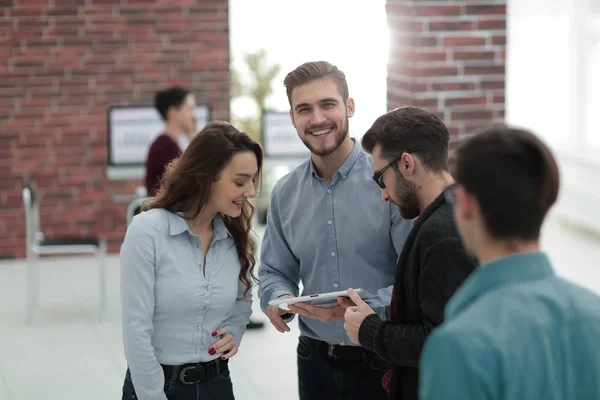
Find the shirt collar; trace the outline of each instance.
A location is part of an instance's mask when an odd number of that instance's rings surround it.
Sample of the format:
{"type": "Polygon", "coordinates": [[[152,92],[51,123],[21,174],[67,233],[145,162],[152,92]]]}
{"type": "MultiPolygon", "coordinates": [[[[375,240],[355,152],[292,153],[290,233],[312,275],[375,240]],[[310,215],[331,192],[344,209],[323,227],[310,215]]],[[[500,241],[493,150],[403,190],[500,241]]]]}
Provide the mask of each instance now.
{"type": "Polygon", "coordinates": [[[484,294],[502,286],[511,285],[539,280],[554,275],[550,262],[546,254],[539,251],[515,254],[491,261],[477,268],[457,291],[448,303],[445,313],[445,319],[451,318],[460,312],[479,297],[484,294]]]}
{"type": "MultiPolygon", "coordinates": [[[[355,138],[351,138],[354,144],[352,152],[350,154],[344,162],[337,172],[341,175],[343,179],[346,179],[349,173],[354,165],[358,159],[360,154],[362,153],[362,149],[360,145],[357,145],[355,138]]],[[[314,178],[320,178],[314,166],[314,164],[311,157],[310,164],[310,170],[314,178]]]]}
{"type": "MultiPolygon", "coordinates": [[[[178,235],[186,231],[189,231],[189,226],[184,218],[183,219],[182,213],[178,212],[177,213],[169,212],[168,214],[169,226],[169,234],[173,236],[178,235]]],[[[232,235],[226,227],[224,222],[221,216],[218,213],[213,220],[213,241],[224,239],[232,235]]]]}
{"type": "Polygon", "coordinates": [[[217,214],[213,220],[213,230],[214,228],[213,240],[215,241],[227,238],[228,236],[232,236],[225,224],[223,219],[220,214],[217,214]]]}

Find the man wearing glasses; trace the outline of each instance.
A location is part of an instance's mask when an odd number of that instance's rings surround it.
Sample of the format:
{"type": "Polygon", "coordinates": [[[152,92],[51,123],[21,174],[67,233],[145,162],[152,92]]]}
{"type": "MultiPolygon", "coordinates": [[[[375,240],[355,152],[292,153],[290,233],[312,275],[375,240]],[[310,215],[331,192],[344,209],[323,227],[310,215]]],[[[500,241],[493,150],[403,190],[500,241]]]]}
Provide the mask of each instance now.
{"type": "Polygon", "coordinates": [[[375,173],[373,178],[381,188],[383,200],[393,203],[405,219],[417,218],[398,261],[392,300],[390,321],[384,321],[350,289],[350,297],[357,305],[346,309],[344,326],[351,340],[374,352],[391,364],[381,383],[389,392],[389,398],[418,399],[419,358],[426,339],[433,328],[441,324],[446,303],[475,267],[475,260],[468,256],[462,245],[453,219],[452,208],[443,195],[444,188],[455,182],[448,171],[448,151],[449,133],[445,125],[435,115],[415,107],[402,107],[389,112],[378,118],[362,139],[363,148],[372,155],[375,173]]]}

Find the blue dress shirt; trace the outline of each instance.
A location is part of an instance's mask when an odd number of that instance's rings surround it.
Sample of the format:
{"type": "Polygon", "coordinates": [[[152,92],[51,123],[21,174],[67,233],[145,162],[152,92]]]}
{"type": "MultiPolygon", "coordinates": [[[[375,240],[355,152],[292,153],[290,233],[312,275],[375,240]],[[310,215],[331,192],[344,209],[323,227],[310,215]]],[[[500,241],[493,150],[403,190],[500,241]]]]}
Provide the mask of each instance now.
{"type": "Polygon", "coordinates": [[[512,255],[489,262],[476,270],[455,294],[445,308],[445,322],[432,333],[425,345],[421,361],[420,398],[424,400],[476,399],[499,400],[600,400],[600,297],[590,291],[556,276],[546,255],[539,251],[512,255]]]}
{"type": "MultiPolygon", "coordinates": [[[[299,282],[303,285],[302,295],[344,290],[348,288],[361,288],[376,296],[367,303],[384,319],[388,319],[392,288],[397,266],[397,260],[408,234],[412,228],[412,222],[402,219],[393,204],[382,201],[381,190],[372,178],[373,170],[371,159],[356,142],[352,152],[335,174],[332,185],[318,175],[310,159],[279,180],[273,189],[267,219],[267,225],[261,248],[261,262],[259,270],[261,309],[266,312],[269,301],[284,294],[299,295],[299,282]]],[[[352,345],[343,328],[343,321],[324,322],[300,316],[299,326],[302,335],[334,344],[352,345]]]]}
{"type": "Polygon", "coordinates": [[[123,338],[125,354],[138,399],[167,399],[163,393],[164,377],[160,364],[169,365],[204,362],[217,358],[222,354],[209,355],[208,350],[221,337],[211,337],[212,332],[224,327],[234,338],[238,347],[251,313],[251,291],[244,300],[243,293],[245,286],[238,280],[241,267],[233,239],[219,215],[213,221],[213,239],[206,255],[205,266],[200,238],[191,232],[187,223],[180,215],[161,209],[152,209],[135,216],[128,228],[120,253],[121,273],[121,298],[123,338]]]}

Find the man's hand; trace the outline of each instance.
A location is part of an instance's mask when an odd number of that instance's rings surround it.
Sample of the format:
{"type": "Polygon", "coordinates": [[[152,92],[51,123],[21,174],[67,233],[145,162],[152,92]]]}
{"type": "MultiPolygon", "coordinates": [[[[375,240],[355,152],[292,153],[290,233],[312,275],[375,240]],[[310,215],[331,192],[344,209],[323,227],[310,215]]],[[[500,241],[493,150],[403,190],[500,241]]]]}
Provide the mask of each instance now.
{"type": "Polygon", "coordinates": [[[348,289],[348,294],[350,298],[356,305],[351,307],[346,308],[344,319],[345,320],[344,327],[350,340],[354,343],[359,344],[358,335],[360,327],[366,317],[375,313],[360,297],[353,289],[348,289]]]}
{"type": "Polygon", "coordinates": [[[338,297],[336,306],[331,307],[317,306],[307,303],[302,302],[293,304],[289,306],[290,310],[307,318],[316,319],[323,322],[340,321],[344,320],[344,313],[347,308],[355,305],[355,303],[343,297],[338,297]]]}
{"type": "MultiPolygon", "coordinates": [[[[286,314],[294,312],[281,309],[278,305],[269,305],[267,308],[267,314],[272,324],[280,333],[289,332],[290,330],[289,326],[285,323],[281,317],[281,315],[286,314]]],[[[278,299],[291,298],[295,296],[289,295],[283,295],[276,298],[278,299]]]]}

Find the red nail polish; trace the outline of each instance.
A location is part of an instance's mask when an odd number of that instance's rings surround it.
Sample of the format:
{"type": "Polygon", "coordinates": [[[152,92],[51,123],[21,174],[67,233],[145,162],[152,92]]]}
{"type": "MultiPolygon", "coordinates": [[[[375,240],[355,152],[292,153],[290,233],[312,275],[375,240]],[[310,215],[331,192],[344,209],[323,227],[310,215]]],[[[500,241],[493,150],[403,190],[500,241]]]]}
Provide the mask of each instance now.
{"type": "Polygon", "coordinates": [[[225,360],[225,357],[220,357],[221,360],[225,360]]]}
{"type": "Polygon", "coordinates": [[[217,332],[213,332],[212,334],[213,338],[215,336],[217,336],[217,332]]]}
{"type": "Polygon", "coordinates": [[[209,354],[212,355],[216,354],[215,353],[215,349],[211,347],[209,350],[209,354]]]}

